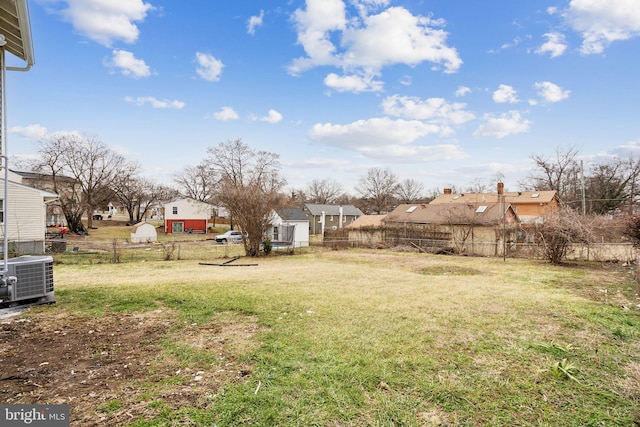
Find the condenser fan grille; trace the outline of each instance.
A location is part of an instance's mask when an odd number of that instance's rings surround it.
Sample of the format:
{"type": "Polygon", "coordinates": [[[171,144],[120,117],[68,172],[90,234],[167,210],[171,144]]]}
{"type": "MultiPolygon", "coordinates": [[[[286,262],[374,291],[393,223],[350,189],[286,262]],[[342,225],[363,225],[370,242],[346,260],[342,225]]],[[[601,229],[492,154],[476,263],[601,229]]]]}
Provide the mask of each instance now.
{"type": "Polygon", "coordinates": [[[49,293],[52,293],[54,289],[53,274],[53,262],[51,257],[21,257],[9,260],[9,275],[17,277],[17,281],[14,291],[14,301],[42,297],[49,293]]]}

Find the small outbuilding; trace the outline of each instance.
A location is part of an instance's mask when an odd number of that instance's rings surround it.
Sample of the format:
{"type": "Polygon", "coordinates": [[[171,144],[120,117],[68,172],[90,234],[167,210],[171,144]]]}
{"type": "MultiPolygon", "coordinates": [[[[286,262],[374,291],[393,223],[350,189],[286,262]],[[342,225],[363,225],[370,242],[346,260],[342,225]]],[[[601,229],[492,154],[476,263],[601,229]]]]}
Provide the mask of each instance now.
{"type": "Polygon", "coordinates": [[[145,222],[141,222],[133,226],[131,233],[131,237],[130,239],[132,243],[149,243],[157,241],[157,232],[155,227],[151,224],[145,222]]]}
{"type": "Polygon", "coordinates": [[[292,247],[305,247],[309,246],[309,220],[303,210],[299,208],[283,208],[272,211],[271,226],[266,234],[275,246],[292,247]]]}

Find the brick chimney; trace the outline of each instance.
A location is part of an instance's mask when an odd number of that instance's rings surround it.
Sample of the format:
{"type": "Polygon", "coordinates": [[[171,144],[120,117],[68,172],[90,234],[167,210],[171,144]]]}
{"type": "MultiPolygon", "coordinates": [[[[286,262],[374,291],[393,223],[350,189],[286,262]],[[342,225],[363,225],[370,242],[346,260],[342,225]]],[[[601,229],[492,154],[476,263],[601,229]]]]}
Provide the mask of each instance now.
{"type": "Polygon", "coordinates": [[[499,195],[503,195],[504,193],[504,183],[502,182],[498,182],[497,185],[497,194],[499,195]]]}
{"type": "Polygon", "coordinates": [[[452,189],[450,188],[444,188],[443,192],[444,192],[445,195],[449,195],[452,194],[452,189]]]}

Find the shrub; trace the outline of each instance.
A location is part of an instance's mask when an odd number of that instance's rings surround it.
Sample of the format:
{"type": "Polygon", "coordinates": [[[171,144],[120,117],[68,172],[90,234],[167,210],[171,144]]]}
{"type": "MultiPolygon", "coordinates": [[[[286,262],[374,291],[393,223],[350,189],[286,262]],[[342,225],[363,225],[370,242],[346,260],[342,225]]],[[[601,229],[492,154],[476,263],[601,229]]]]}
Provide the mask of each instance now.
{"type": "Polygon", "coordinates": [[[272,243],[270,239],[266,239],[263,243],[263,250],[266,255],[270,254],[273,248],[272,243]]]}

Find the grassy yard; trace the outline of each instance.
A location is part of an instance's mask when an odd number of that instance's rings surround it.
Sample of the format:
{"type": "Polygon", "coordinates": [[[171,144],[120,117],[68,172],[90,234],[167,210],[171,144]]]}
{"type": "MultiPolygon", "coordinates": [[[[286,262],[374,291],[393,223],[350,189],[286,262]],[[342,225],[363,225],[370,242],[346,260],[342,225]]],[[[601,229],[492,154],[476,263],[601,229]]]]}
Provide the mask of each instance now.
{"type": "Polygon", "coordinates": [[[628,426],[640,421],[640,319],[636,286],[628,269],[618,265],[585,265],[553,266],[537,261],[459,257],[370,250],[315,251],[292,256],[273,256],[251,261],[259,266],[227,268],[201,265],[195,260],[161,261],[154,258],[125,264],[65,263],[55,266],[57,304],[36,309],[53,317],[62,312],[98,318],[114,314],[164,312],[168,329],[158,344],[160,349],[148,365],[150,380],[133,380],[126,387],[137,392],[94,411],[125,411],[134,406],[145,408],[145,414],[122,423],[137,426],[185,425],[220,426],[429,426],[445,425],[544,426],[628,426]],[[170,390],[187,389],[194,385],[191,372],[198,372],[206,385],[196,399],[176,405],[169,401],[170,390]],[[242,368],[234,378],[220,376],[230,362],[242,368]],[[171,366],[172,376],[158,376],[165,366],[171,366]],[[228,351],[223,355],[215,344],[224,342],[228,351]]]}

